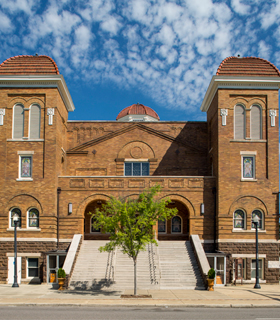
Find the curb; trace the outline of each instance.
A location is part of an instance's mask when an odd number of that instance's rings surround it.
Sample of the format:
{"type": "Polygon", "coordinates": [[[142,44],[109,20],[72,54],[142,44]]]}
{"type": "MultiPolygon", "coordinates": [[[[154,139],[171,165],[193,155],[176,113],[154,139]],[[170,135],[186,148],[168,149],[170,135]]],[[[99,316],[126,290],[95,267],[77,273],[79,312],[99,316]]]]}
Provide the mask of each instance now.
{"type": "Polygon", "coordinates": [[[151,304],[103,304],[73,303],[55,303],[57,304],[51,303],[25,303],[0,303],[0,306],[23,307],[21,306],[32,307],[79,307],[102,308],[114,307],[129,308],[141,307],[150,308],[158,307],[173,308],[232,308],[280,308],[280,304],[273,304],[268,305],[262,304],[211,304],[184,304],[180,305],[176,304],[163,304],[159,303],[151,304]]]}

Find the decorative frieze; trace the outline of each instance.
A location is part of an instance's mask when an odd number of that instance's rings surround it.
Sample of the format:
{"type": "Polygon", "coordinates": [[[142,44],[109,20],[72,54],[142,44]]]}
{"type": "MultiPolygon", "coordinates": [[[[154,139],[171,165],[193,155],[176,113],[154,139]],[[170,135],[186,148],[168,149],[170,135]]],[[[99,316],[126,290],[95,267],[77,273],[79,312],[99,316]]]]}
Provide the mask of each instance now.
{"type": "Polygon", "coordinates": [[[145,180],[139,179],[138,180],[134,179],[133,180],[129,180],[128,185],[128,187],[133,188],[145,188],[145,180]]]}
{"type": "Polygon", "coordinates": [[[152,187],[156,185],[160,185],[163,189],[164,187],[164,179],[153,179],[155,180],[150,180],[149,184],[151,188],[152,187]]]}
{"type": "Polygon", "coordinates": [[[89,180],[89,187],[92,188],[104,188],[104,179],[100,180],[101,179],[93,179],[89,180]]]}
{"type": "Polygon", "coordinates": [[[70,188],[85,188],[85,179],[70,179],[70,188]]]}
{"type": "Polygon", "coordinates": [[[183,188],[184,186],[184,179],[169,179],[168,184],[169,187],[172,188],[183,188]]]}
{"type": "Polygon", "coordinates": [[[189,179],[188,182],[188,187],[191,188],[203,188],[203,180],[201,179],[189,179]]]}
{"type": "Polygon", "coordinates": [[[110,181],[109,179],[108,186],[110,188],[123,188],[124,186],[124,180],[122,179],[111,179],[110,181]]]}

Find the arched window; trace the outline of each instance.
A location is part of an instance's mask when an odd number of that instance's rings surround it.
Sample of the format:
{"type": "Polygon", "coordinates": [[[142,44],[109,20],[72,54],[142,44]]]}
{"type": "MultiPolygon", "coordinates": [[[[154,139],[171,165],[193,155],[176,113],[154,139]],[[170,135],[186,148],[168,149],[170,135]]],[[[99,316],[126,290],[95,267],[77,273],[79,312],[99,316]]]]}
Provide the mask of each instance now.
{"type": "Polygon", "coordinates": [[[172,225],[171,232],[174,233],[181,233],[182,231],[182,227],[181,218],[182,217],[176,216],[172,218],[172,225]]]}
{"type": "Polygon", "coordinates": [[[18,104],[14,106],[13,112],[13,139],[21,139],[24,135],[24,108],[22,105],[18,104]]]}
{"type": "Polygon", "coordinates": [[[90,228],[92,234],[93,233],[98,233],[96,232],[100,233],[101,232],[101,228],[96,229],[95,227],[94,229],[93,223],[95,222],[95,218],[93,217],[92,216],[90,222],[91,220],[91,230],[90,228]]]}
{"type": "Polygon", "coordinates": [[[234,228],[239,229],[245,229],[245,223],[246,219],[244,218],[246,218],[245,213],[243,210],[239,209],[237,210],[235,210],[234,215],[234,228]]]}
{"type": "Polygon", "coordinates": [[[158,233],[166,233],[166,220],[160,221],[159,219],[158,224],[158,233]]]}
{"type": "Polygon", "coordinates": [[[41,110],[40,106],[35,104],[31,106],[30,111],[29,131],[29,138],[34,139],[39,139],[40,137],[40,126],[41,110]]]}
{"type": "MultiPolygon", "coordinates": [[[[252,213],[252,222],[256,216],[258,216],[259,220],[258,225],[258,229],[264,229],[263,213],[261,210],[255,209],[252,213]]],[[[252,228],[255,228],[254,224],[252,223],[252,228]]]]}
{"type": "Polygon", "coordinates": [[[246,131],[246,125],[245,108],[241,105],[236,105],[234,109],[234,138],[237,139],[245,139],[246,131]]]}
{"type": "Polygon", "coordinates": [[[259,106],[255,105],[254,104],[251,108],[251,139],[261,139],[262,137],[262,122],[261,109],[259,106]]]}
{"type": "Polygon", "coordinates": [[[17,227],[21,227],[21,210],[18,208],[13,208],[10,212],[10,227],[14,227],[14,223],[13,218],[16,214],[18,216],[18,220],[17,227]]]}
{"type": "Polygon", "coordinates": [[[40,228],[39,227],[39,211],[35,208],[31,208],[28,212],[28,225],[27,223],[28,227],[40,228]]]}

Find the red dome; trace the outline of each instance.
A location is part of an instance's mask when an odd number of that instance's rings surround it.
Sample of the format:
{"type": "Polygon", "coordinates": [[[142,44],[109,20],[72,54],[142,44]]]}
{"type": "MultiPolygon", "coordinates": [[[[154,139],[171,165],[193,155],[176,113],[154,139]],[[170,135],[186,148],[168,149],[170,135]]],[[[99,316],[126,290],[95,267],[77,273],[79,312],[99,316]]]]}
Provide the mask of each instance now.
{"type": "Polygon", "coordinates": [[[137,103],[123,109],[118,115],[116,119],[117,120],[128,115],[147,115],[155,118],[159,120],[160,120],[159,116],[158,115],[154,110],[149,107],[145,106],[142,104],[137,103]]]}
{"type": "Polygon", "coordinates": [[[45,55],[34,55],[36,56],[28,55],[23,55],[19,56],[16,56],[8,59],[3,62],[0,66],[0,74],[9,75],[28,75],[49,74],[59,74],[58,67],[53,59],[45,55]]]}
{"type": "Polygon", "coordinates": [[[280,73],[278,69],[271,63],[267,60],[255,57],[242,57],[244,58],[236,57],[229,57],[224,59],[220,65],[217,71],[216,75],[227,76],[250,76],[275,77],[279,77],[280,73]]]}

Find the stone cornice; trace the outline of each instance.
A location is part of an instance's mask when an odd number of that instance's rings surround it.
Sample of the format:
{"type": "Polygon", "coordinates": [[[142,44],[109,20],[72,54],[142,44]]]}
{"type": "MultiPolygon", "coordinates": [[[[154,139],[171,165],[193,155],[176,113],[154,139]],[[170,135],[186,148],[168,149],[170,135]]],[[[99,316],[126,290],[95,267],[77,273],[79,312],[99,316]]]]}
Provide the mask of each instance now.
{"type": "Polygon", "coordinates": [[[61,96],[68,111],[74,111],[75,108],[70,94],[63,76],[61,75],[37,75],[39,76],[34,75],[30,76],[26,75],[0,75],[0,88],[57,88],[61,96]]]}
{"type": "Polygon", "coordinates": [[[280,87],[280,77],[242,77],[220,76],[213,76],[205,95],[201,107],[200,106],[201,111],[207,112],[218,89],[249,89],[256,90],[254,89],[261,90],[278,90],[280,87]]]}

